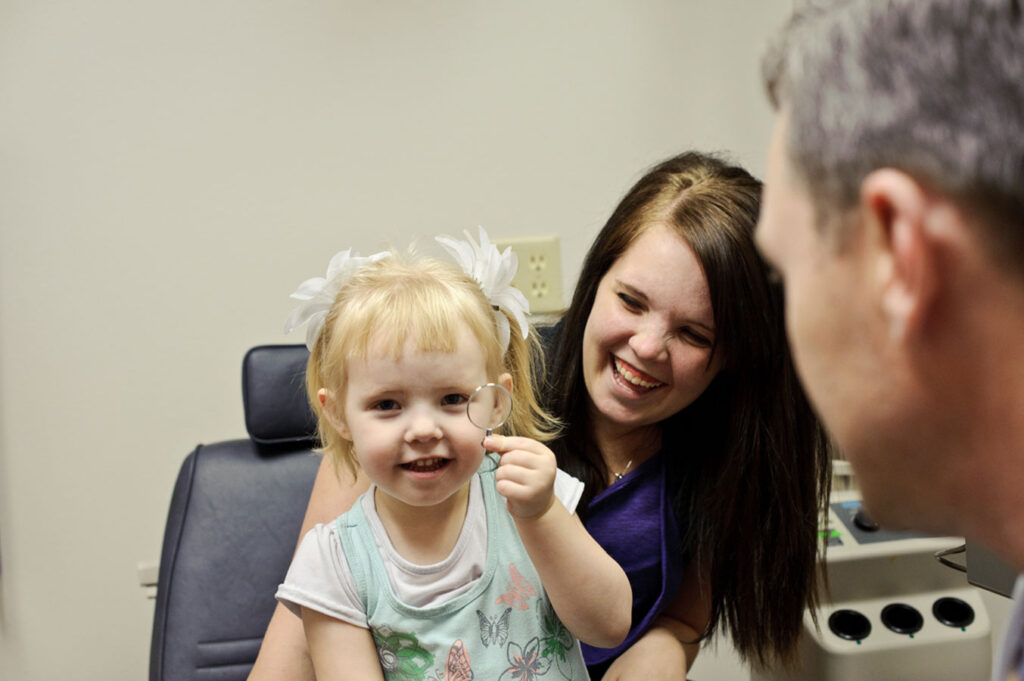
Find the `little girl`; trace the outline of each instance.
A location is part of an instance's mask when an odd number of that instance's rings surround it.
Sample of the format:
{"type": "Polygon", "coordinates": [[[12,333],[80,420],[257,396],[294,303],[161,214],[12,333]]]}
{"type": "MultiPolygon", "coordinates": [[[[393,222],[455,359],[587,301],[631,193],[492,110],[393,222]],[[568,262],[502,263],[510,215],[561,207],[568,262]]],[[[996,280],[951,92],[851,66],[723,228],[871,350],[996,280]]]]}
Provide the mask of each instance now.
{"type": "Polygon", "coordinates": [[[583,484],[557,469],[553,453],[539,441],[550,437],[557,424],[541,410],[532,391],[532,368],[525,298],[508,285],[515,271],[515,255],[499,253],[480,229],[480,244],[437,238],[463,266],[387,253],[360,259],[344,251],[333,259],[326,279],[307,280],[293,296],[306,301],[289,319],[289,328],[309,321],[307,385],[324,448],[337,466],[360,467],[373,484],[350,511],[328,525],[318,525],[304,537],[276,597],[302,618],[318,681],[341,679],[504,680],[588,678],[576,637],[594,646],[610,647],[620,643],[630,626],[631,592],[625,573],[588,534],[573,512],[583,484]],[[475,388],[495,382],[513,392],[513,409],[506,426],[514,436],[486,436],[467,417],[466,404],[475,388]]]}

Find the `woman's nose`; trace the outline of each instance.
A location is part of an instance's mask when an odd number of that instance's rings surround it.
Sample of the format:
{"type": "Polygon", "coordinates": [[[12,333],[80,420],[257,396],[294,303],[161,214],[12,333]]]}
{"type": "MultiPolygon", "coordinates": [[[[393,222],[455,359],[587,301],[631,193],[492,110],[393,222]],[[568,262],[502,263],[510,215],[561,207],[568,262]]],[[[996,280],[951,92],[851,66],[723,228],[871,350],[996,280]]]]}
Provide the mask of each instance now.
{"type": "Polygon", "coordinates": [[[667,343],[668,335],[663,329],[653,326],[647,326],[636,331],[629,339],[629,345],[637,357],[648,360],[660,361],[667,358],[667,343]]]}

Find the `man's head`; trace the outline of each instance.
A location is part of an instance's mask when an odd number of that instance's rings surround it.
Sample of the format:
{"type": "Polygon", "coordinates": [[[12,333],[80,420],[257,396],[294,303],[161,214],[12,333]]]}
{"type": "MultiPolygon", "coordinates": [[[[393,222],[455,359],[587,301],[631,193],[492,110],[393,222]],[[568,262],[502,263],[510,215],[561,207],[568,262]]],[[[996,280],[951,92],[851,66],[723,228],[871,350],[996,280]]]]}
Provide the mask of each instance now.
{"type": "Polygon", "coordinates": [[[931,190],[952,198],[981,218],[990,255],[1024,275],[1024,236],[1020,216],[1024,215],[1024,18],[1020,1],[1002,0],[811,0],[795,14],[763,61],[764,80],[773,105],[789,119],[789,130],[784,151],[813,200],[819,226],[841,226],[834,218],[856,207],[863,179],[876,168],[901,169],[931,190]]]}
{"type": "Polygon", "coordinates": [[[1008,383],[997,386],[998,354],[1004,371],[1022,373],[1006,364],[1005,355],[1024,327],[1024,22],[1018,2],[987,0],[843,0],[808,4],[792,20],[764,61],[766,85],[779,114],[771,149],[757,241],[785,278],[787,326],[798,370],[814,404],[858,472],[866,503],[883,523],[962,532],[966,524],[956,515],[999,466],[985,464],[991,450],[980,447],[978,432],[1001,402],[1023,406],[1019,397],[1007,400],[1008,383]]]}

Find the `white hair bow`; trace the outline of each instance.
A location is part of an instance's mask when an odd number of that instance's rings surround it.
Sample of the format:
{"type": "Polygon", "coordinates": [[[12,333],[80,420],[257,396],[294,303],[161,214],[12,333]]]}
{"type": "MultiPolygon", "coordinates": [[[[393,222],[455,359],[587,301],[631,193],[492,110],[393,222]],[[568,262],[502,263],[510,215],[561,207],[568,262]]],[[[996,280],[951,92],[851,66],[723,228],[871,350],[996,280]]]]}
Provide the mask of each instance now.
{"type": "Polygon", "coordinates": [[[294,309],[287,319],[284,330],[286,334],[303,324],[307,324],[306,345],[311,351],[339,290],[347,283],[354,273],[363,266],[389,256],[390,252],[381,252],[365,257],[361,257],[350,249],[338,253],[331,259],[325,277],[315,277],[302,282],[290,297],[303,302],[294,309]]]}
{"type": "Polygon", "coordinates": [[[495,245],[491,243],[485,230],[478,225],[479,245],[474,242],[469,232],[465,231],[466,241],[440,235],[435,239],[449,252],[466,273],[478,282],[484,294],[492,304],[503,348],[507,349],[510,338],[510,325],[506,316],[500,312],[499,307],[515,318],[520,328],[523,338],[527,338],[529,331],[526,316],[529,312],[529,303],[521,291],[510,285],[518,267],[518,257],[509,247],[500,253],[495,245]]]}

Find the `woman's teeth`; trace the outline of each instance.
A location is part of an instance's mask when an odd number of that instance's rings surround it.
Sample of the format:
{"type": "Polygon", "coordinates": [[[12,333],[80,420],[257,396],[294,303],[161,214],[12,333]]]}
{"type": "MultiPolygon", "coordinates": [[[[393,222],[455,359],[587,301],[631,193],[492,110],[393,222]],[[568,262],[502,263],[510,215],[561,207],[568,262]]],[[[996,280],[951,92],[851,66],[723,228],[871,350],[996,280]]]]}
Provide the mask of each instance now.
{"type": "Polygon", "coordinates": [[[630,368],[617,358],[614,358],[614,365],[617,373],[628,382],[635,386],[650,389],[658,387],[663,383],[648,381],[635,374],[630,368]]]}

